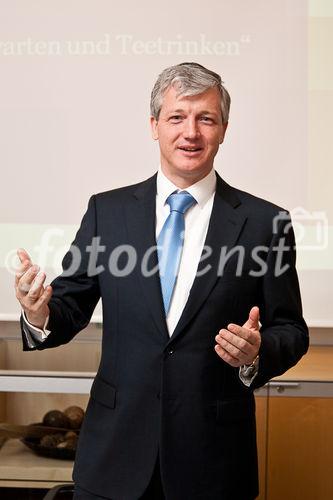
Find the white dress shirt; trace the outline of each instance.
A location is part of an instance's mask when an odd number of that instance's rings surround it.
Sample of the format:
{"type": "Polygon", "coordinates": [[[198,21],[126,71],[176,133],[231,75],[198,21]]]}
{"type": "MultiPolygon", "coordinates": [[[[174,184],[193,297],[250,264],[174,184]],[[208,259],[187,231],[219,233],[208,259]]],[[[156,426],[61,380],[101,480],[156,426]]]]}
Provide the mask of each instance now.
{"type": "Polygon", "coordinates": [[[206,237],[213,204],[216,187],[216,178],[215,171],[212,169],[208,175],[198,182],[183,190],[175,186],[159,169],[157,177],[156,214],[156,240],[170,212],[170,208],[166,201],[170,194],[174,192],[186,191],[193,196],[197,203],[187,210],[185,216],[185,228],[184,243],[180,262],[178,275],[172,297],[168,314],[166,319],[170,337],[171,336],[178,322],[187,301],[197,270],[202,251],[206,237]]]}
{"type": "MultiPolygon", "coordinates": [[[[197,270],[206,237],[216,189],[216,174],[213,168],[208,175],[196,183],[183,190],[174,185],[163,173],[160,168],[157,175],[156,214],[156,240],[170,212],[170,208],[166,201],[170,194],[174,192],[186,191],[191,194],[197,202],[185,212],[185,231],[184,242],[178,275],[166,320],[169,334],[171,336],[179,320],[188,298],[197,270]]],[[[29,347],[36,346],[34,339],[41,343],[50,333],[46,328],[48,321],[48,317],[42,330],[30,324],[23,311],[23,317],[26,328],[24,329],[29,347]]],[[[245,385],[249,386],[257,374],[257,370],[248,377],[247,372],[247,366],[240,367],[239,376],[245,385]]]]}

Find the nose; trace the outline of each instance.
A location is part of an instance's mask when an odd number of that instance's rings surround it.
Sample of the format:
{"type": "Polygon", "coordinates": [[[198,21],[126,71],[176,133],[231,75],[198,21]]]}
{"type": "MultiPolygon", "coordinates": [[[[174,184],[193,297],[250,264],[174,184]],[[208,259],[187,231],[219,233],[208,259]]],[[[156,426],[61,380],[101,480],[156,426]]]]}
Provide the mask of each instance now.
{"type": "Polygon", "coordinates": [[[199,129],[198,124],[195,119],[196,118],[187,118],[189,119],[185,120],[183,134],[185,139],[192,140],[196,139],[199,137],[200,133],[199,129]]]}

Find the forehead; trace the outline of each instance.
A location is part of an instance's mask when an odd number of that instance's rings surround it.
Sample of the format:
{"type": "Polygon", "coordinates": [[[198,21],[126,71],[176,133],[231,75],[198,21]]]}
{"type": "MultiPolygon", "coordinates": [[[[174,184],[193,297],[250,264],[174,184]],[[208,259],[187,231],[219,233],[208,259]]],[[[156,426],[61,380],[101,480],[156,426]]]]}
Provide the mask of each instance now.
{"type": "Polygon", "coordinates": [[[171,85],[164,94],[161,107],[161,113],[166,113],[178,109],[183,109],[187,111],[201,111],[199,110],[210,111],[213,113],[220,113],[221,109],[221,97],[217,88],[211,88],[199,94],[191,96],[177,95],[178,91],[173,87],[171,85]]]}

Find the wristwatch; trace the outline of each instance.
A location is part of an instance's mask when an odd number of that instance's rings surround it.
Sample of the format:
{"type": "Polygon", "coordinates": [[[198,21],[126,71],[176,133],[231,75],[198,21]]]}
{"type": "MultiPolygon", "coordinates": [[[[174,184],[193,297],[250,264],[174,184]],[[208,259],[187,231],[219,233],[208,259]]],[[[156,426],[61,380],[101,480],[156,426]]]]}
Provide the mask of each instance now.
{"type": "Polygon", "coordinates": [[[244,374],[246,377],[250,377],[257,373],[259,366],[259,353],[255,358],[250,365],[245,365],[244,374]]]}

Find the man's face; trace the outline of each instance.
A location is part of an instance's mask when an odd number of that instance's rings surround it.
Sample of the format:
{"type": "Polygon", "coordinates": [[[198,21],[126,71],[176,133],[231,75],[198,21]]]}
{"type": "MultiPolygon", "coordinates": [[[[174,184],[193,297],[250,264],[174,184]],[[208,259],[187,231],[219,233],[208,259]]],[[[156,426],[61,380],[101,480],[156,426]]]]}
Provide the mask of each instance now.
{"type": "Polygon", "coordinates": [[[159,141],[162,170],[167,177],[178,186],[182,188],[187,187],[205,177],[213,167],[213,162],[220,145],[223,141],[227,125],[222,123],[221,108],[221,98],[219,92],[216,88],[212,88],[200,94],[193,96],[177,96],[177,91],[171,86],[164,94],[162,105],[158,121],[151,116],[152,137],[159,141]]]}

